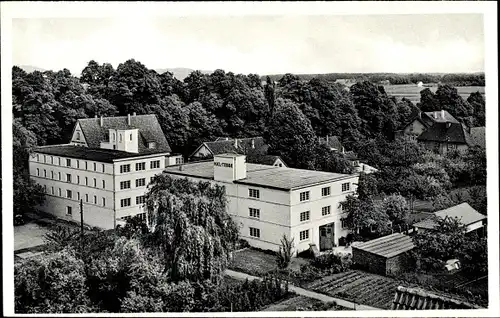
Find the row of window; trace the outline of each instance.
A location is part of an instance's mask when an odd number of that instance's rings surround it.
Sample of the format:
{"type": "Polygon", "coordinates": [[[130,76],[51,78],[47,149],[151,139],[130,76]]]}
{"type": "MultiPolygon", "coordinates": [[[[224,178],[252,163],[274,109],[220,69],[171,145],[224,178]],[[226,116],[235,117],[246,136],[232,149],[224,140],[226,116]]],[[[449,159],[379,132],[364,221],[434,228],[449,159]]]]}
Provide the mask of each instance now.
{"type": "MultiPolygon", "coordinates": [[[[131,198],[120,199],[120,206],[122,207],[126,207],[131,206],[131,198]]],[[[136,205],[144,204],[145,202],[145,196],[143,195],[139,196],[138,195],[135,199],[136,205]]]]}
{"type": "Polygon", "coordinates": [[[144,212],[145,213],[140,213],[134,216],[126,216],[121,218],[121,219],[126,221],[132,218],[133,217],[138,217],[139,219],[140,220],[144,222],[146,221],[146,213],[144,212]]]}
{"type": "MultiPolygon", "coordinates": [[[[54,171],[50,171],[50,179],[62,181],[62,176],[61,172],[54,173],[54,171]]],[[[66,173],[66,176],[65,181],[69,183],[73,183],[73,179],[71,174],[66,173]]],[[[84,177],[84,185],[86,186],[90,186],[89,183],[89,179],[88,177],[84,177]]],[[[48,173],[46,169],[43,169],[43,177],[45,178],[49,178],[48,173]]],[[[98,187],[96,178],[93,178],[93,181],[92,186],[97,188],[98,187]]],[[[76,184],[80,185],[80,177],[78,174],[76,177],[76,184]]],[[[102,180],[102,188],[104,189],[106,188],[106,184],[105,180],[102,180]]],[[[38,169],[37,167],[36,172],[37,176],[41,176],[39,167],[38,169]]]]}
{"type": "MultiPolygon", "coordinates": [[[[260,209],[253,208],[249,208],[249,215],[250,217],[260,219],[260,209]]],[[[304,222],[310,220],[310,211],[305,211],[300,213],[300,222],[304,222]]],[[[321,214],[322,216],[326,216],[331,214],[331,205],[322,207],[321,214]]],[[[341,205],[341,211],[344,212],[344,207],[345,206],[341,205]]]]}
{"type": "MultiPolygon", "coordinates": [[[[120,188],[121,190],[126,189],[130,189],[131,187],[131,181],[129,180],[125,181],[121,181],[120,184],[120,188]]],[[[146,183],[145,178],[140,178],[135,180],[135,187],[141,187],[146,185],[146,183]]]]}
{"type": "MultiPolygon", "coordinates": [[[[146,164],[145,162],[135,163],[135,171],[141,171],[146,170],[146,164]]],[[[127,173],[131,171],[131,165],[129,164],[123,164],[125,165],[120,165],[120,173],[127,173]]],[[[160,160],[150,161],[150,169],[156,169],[160,168],[160,160]]]]}
{"type": "MultiPolygon", "coordinates": [[[[310,200],[310,191],[304,191],[299,194],[299,197],[301,202],[310,200]]],[[[254,198],[260,198],[260,191],[256,189],[251,189],[250,187],[249,192],[249,197],[254,198]]],[[[321,192],[323,197],[331,195],[331,187],[329,186],[327,187],[322,187],[321,192]]],[[[342,188],[342,192],[345,192],[350,190],[350,183],[348,182],[341,185],[342,188]]]]}
{"type": "MultiPolygon", "coordinates": [[[[249,227],[249,233],[250,237],[256,238],[260,238],[260,230],[259,228],[249,227]]],[[[299,240],[301,241],[308,240],[309,238],[309,229],[302,231],[299,232],[299,240]]]]}
{"type": "MultiPolygon", "coordinates": [[[[37,161],[39,162],[43,161],[43,163],[49,163],[53,165],[57,165],[61,166],[72,167],[72,159],[67,158],[64,160],[63,158],[45,155],[43,155],[37,154],[37,161]],[[43,157],[43,160],[40,159],[43,157]]],[[[79,169],[90,170],[92,169],[89,169],[89,162],[85,161],[84,160],[84,164],[81,168],[80,165],[80,160],[76,159],[74,159],[76,162],[76,168],[79,169]]],[[[97,171],[97,163],[93,161],[93,165],[90,166],[93,167],[93,171],[97,171]]],[[[105,172],[105,164],[101,164],[101,172],[105,172]]]]}
{"type": "MultiPolygon", "coordinates": [[[[82,197],[79,191],[75,193],[71,190],[67,190],[64,194],[65,198],[78,201],[83,200],[87,203],[92,203],[96,205],[101,204],[104,208],[106,205],[106,198],[102,197],[100,202],[99,203],[97,195],[93,195],[92,201],[90,201],[90,197],[89,194],[84,194],[82,197]]],[[[61,188],[50,187],[50,191],[49,193],[49,189],[45,184],[44,187],[44,191],[48,194],[50,194],[56,196],[63,197],[63,191],[61,188]]]]}

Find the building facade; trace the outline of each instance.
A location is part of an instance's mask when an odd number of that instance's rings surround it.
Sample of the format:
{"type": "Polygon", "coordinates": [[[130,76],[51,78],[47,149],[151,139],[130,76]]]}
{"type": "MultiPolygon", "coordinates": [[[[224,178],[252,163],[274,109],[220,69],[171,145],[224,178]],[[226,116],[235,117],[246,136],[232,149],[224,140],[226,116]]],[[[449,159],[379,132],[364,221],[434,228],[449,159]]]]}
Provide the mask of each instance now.
{"type": "Polygon", "coordinates": [[[182,156],[170,154],[170,148],[154,115],[130,116],[124,117],[114,117],[77,120],[70,144],[37,147],[29,159],[30,176],[46,190],[46,200],[38,209],[62,219],[80,222],[80,201],[83,205],[84,223],[88,225],[106,229],[114,228],[128,218],[139,215],[143,218],[147,218],[143,205],[146,188],[154,175],[161,173],[165,166],[183,163],[182,156]]]}
{"type": "Polygon", "coordinates": [[[343,220],[346,216],[340,204],[350,194],[354,194],[357,184],[358,176],[306,170],[247,163],[244,155],[232,154],[215,155],[213,161],[199,162],[165,168],[165,173],[175,178],[187,178],[193,181],[207,181],[225,186],[228,202],[228,212],[240,227],[240,236],[255,247],[277,251],[283,235],[293,238],[296,252],[301,252],[315,245],[322,251],[338,245],[339,239],[348,233],[343,220]]]}

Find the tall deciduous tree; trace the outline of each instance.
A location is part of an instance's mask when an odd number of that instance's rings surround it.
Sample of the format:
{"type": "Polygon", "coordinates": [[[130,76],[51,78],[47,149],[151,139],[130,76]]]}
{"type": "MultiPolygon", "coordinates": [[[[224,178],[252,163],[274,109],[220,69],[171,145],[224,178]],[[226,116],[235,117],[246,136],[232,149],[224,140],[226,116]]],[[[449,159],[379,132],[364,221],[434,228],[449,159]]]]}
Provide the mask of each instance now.
{"type": "Polygon", "coordinates": [[[472,92],[467,99],[467,103],[472,107],[474,115],[474,126],[477,127],[481,127],[485,126],[485,100],[483,96],[480,92],[472,92]]]}

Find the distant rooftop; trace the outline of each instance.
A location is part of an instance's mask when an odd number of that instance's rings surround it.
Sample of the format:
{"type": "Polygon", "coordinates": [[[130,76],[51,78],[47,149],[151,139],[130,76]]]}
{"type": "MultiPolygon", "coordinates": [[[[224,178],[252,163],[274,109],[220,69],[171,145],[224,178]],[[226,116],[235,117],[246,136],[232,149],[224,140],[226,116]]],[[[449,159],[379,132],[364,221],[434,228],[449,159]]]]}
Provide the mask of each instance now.
{"type": "MultiPolygon", "coordinates": [[[[460,222],[466,225],[472,224],[487,218],[486,216],[480,213],[473,208],[467,203],[465,202],[447,209],[441,210],[434,213],[434,215],[443,219],[447,217],[452,218],[459,218],[460,222]]],[[[436,225],[435,220],[431,217],[414,224],[413,226],[420,228],[429,229],[434,229],[436,225]]]]}
{"type": "Polygon", "coordinates": [[[353,248],[361,250],[375,254],[381,256],[388,258],[395,256],[408,251],[414,248],[413,240],[409,236],[399,233],[395,233],[390,235],[382,237],[353,246],[353,248]]]}
{"type": "MultiPolygon", "coordinates": [[[[282,190],[286,191],[297,188],[334,181],[340,180],[352,177],[352,175],[324,172],[309,170],[297,169],[257,164],[247,163],[247,178],[234,181],[235,183],[252,185],[282,190]]],[[[165,168],[164,172],[172,174],[210,179],[214,179],[214,174],[213,161],[198,162],[185,164],[181,166],[171,166],[165,168]]]]}
{"type": "Polygon", "coordinates": [[[151,149],[151,151],[146,150],[141,153],[133,153],[122,151],[98,148],[89,148],[80,146],[66,145],[56,145],[52,146],[47,146],[39,147],[34,150],[35,152],[45,154],[57,156],[101,162],[112,163],[114,160],[138,157],[149,155],[161,155],[157,149],[151,149]]]}
{"type": "Polygon", "coordinates": [[[425,116],[426,115],[435,122],[439,122],[444,123],[446,122],[459,123],[449,112],[445,110],[440,111],[424,112],[425,116]]]}
{"type": "Polygon", "coordinates": [[[469,145],[472,144],[470,135],[462,124],[453,122],[449,123],[437,122],[417,137],[417,140],[422,141],[444,142],[465,144],[469,145]]]}

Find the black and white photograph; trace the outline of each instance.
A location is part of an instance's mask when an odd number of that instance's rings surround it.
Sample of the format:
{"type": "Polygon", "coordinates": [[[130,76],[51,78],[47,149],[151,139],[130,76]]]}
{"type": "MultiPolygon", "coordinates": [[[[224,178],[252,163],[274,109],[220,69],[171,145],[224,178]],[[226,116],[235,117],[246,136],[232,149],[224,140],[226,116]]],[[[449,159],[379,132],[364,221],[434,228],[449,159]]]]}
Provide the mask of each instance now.
{"type": "Polygon", "coordinates": [[[333,2],[1,2],[3,306],[5,316],[69,314],[104,316],[112,314],[179,316],[405,316],[499,316],[498,85],[496,2],[470,1],[371,1],[333,2]]]}

